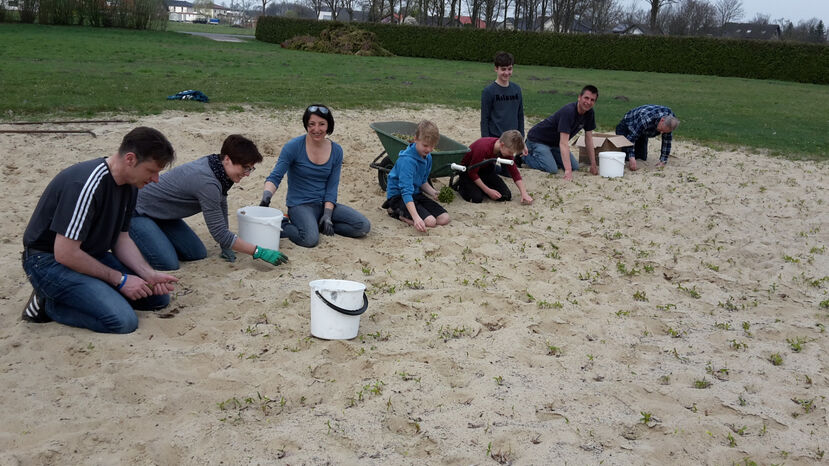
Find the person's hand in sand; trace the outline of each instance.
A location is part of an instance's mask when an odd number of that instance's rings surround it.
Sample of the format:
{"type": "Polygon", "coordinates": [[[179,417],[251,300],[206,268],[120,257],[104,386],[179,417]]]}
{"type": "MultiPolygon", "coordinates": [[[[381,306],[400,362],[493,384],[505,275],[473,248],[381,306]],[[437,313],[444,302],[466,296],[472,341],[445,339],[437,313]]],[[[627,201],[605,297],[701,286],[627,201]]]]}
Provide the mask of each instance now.
{"type": "Polygon", "coordinates": [[[277,266],[282,264],[288,262],[288,257],[281,252],[266,248],[258,246],[257,245],[252,258],[262,260],[277,266]]]}
{"type": "Polygon", "coordinates": [[[150,287],[153,295],[163,295],[171,293],[175,290],[175,285],[178,281],[178,278],[162,272],[157,271],[153,271],[144,279],[150,287]]]}
{"type": "Polygon", "coordinates": [[[598,175],[599,171],[598,168],[599,167],[595,165],[591,165],[589,169],[589,172],[593,175],[598,175]]]}
{"type": "Polygon", "coordinates": [[[630,157],[629,160],[629,169],[632,171],[636,171],[638,170],[637,163],[636,159],[634,157],[630,157]]]}
{"type": "Polygon", "coordinates": [[[521,198],[521,204],[524,205],[532,205],[533,201],[534,201],[532,197],[528,194],[524,194],[521,198]]]}
{"type": "Polygon", "coordinates": [[[658,168],[664,168],[666,166],[666,162],[660,161],[655,165],[658,168]]]}

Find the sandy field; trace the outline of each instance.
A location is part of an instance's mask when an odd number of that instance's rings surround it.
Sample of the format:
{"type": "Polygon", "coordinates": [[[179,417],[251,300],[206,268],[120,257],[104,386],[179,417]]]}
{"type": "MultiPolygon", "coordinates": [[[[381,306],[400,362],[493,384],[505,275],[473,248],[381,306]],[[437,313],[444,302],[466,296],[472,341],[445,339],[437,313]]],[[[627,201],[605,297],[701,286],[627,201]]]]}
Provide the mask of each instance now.
{"type": "MultiPolygon", "coordinates": [[[[380,206],[385,196],[369,163],[383,150],[370,121],[434,119],[443,134],[467,145],[478,137],[478,112],[431,107],[378,111],[336,111],[334,139],[346,150],[339,200],[365,213],[372,222],[372,233],[360,240],[324,237],[316,249],[302,249],[283,239],[280,247],[292,260],[279,268],[240,255],[236,263],[223,262],[199,215],[188,220],[208,245],[209,257],[174,272],[181,281],[169,309],[140,313],[140,328],[131,335],[103,335],[55,324],[26,324],[19,317],[31,289],[20,264],[23,230],[45,185],[60,169],[79,161],[113,154],[125,132],[139,124],[158,128],[171,139],[180,164],[217,151],[226,135],[240,132],[256,141],[266,161],[228,195],[231,210],[258,203],[264,181],[285,141],[302,133],[301,111],[202,113],[169,112],[126,123],[66,125],[61,128],[90,129],[96,134],[0,135],[4,220],[0,226],[0,465],[69,464],[459,464],[820,464],[829,446],[826,327],[829,323],[829,165],[788,161],[740,149],[702,147],[683,140],[680,126],[669,167],[659,171],[652,160],[641,170],[613,180],[578,172],[571,183],[537,171],[521,170],[535,204],[454,201],[446,205],[453,223],[423,234],[387,216],[380,206]],[[327,341],[310,336],[310,282],[321,277],[366,283],[369,305],[354,340],[327,341]]],[[[278,190],[272,206],[284,209],[285,186],[278,190]]],[[[651,140],[651,159],[658,159],[659,141],[651,140]]]]}

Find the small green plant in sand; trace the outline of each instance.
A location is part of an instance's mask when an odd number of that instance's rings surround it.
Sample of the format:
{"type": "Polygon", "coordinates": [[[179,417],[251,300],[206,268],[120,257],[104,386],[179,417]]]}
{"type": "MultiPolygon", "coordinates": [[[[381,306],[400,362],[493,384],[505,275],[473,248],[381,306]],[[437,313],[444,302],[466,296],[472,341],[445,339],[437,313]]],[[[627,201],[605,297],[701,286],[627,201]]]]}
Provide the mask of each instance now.
{"type": "Polygon", "coordinates": [[[544,300],[539,300],[541,301],[537,301],[538,308],[541,309],[562,309],[563,307],[562,303],[558,301],[551,303],[544,300]]]}
{"type": "Polygon", "coordinates": [[[635,301],[646,302],[648,301],[648,299],[645,291],[638,290],[640,291],[636,291],[633,295],[633,298],[635,301]]]}
{"type": "Polygon", "coordinates": [[[676,330],[671,327],[669,327],[666,331],[667,334],[673,338],[681,338],[682,334],[681,335],[681,331],[676,330]]]}
{"type": "Polygon", "coordinates": [[[652,418],[652,413],[643,411],[639,413],[643,416],[640,418],[640,422],[647,425],[647,424],[651,422],[652,418]]]}
{"type": "Polygon", "coordinates": [[[547,355],[549,355],[559,357],[562,355],[562,351],[560,347],[556,346],[553,345],[548,342],[546,342],[547,355]]]}
{"type": "Polygon", "coordinates": [[[737,339],[733,339],[731,340],[730,341],[730,347],[736,351],[748,349],[748,345],[746,343],[735,340],[737,339]]]}
{"type": "Polygon", "coordinates": [[[741,325],[745,335],[748,337],[752,337],[752,333],[750,331],[750,323],[746,321],[743,321],[741,325]]]}
{"type": "Polygon", "coordinates": [[[803,344],[807,342],[805,338],[795,337],[797,338],[787,338],[786,340],[790,347],[792,351],[797,353],[801,352],[803,348],[803,344]]]}
{"type": "Polygon", "coordinates": [[[617,262],[616,267],[617,265],[617,271],[624,276],[632,276],[636,275],[640,273],[640,270],[633,267],[630,269],[627,268],[626,264],[625,264],[621,262],[617,262]]]}
{"type": "Polygon", "coordinates": [[[695,299],[699,299],[701,295],[700,294],[696,289],[696,288],[694,284],[691,288],[684,287],[681,283],[676,285],[679,290],[684,292],[690,296],[695,299]]]}
{"type": "Polygon", "coordinates": [[[729,432],[726,437],[729,447],[733,447],[737,446],[736,440],[735,439],[731,433],[729,432]]]}
{"type": "Polygon", "coordinates": [[[499,375],[499,376],[492,377],[498,386],[502,386],[504,382],[504,381],[503,377],[499,375]]]}
{"type": "Polygon", "coordinates": [[[800,262],[800,259],[788,255],[784,255],[783,257],[784,261],[791,263],[796,264],[800,262]]]}
{"type": "Polygon", "coordinates": [[[708,381],[708,380],[704,378],[702,379],[698,379],[694,381],[693,386],[694,388],[699,389],[705,389],[709,388],[712,384],[712,382],[708,381]]]}
{"type": "Polygon", "coordinates": [[[716,322],[714,327],[720,329],[725,330],[730,330],[732,329],[731,324],[730,322],[716,322]]]}
{"type": "Polygon", "coordinates": [[[800,405],[803,409],[805,413],[809,413],[816,408],[814,406],[815,399],[808,399],[810,400],[804,399],[792,398],[792,401],[800,405]]]}
{"type": "Polygon", "coordinates": [[[783,364],[783,359],[780,353],[774,353],[769,356],[768,360],[775,366],[779,366],[783,364]]]}
{"type": "Polygon", "coordinates": [[[374,273],[374,269],[368,266],[362,266],[361,270],[364,275],[368,276],[373,274],[374,273]]]}
{"type": "Polygon", "coordinates": [[[819,307],[822,309],[829,309],[829,299],[828,299],[820,302],[819,307]]]}

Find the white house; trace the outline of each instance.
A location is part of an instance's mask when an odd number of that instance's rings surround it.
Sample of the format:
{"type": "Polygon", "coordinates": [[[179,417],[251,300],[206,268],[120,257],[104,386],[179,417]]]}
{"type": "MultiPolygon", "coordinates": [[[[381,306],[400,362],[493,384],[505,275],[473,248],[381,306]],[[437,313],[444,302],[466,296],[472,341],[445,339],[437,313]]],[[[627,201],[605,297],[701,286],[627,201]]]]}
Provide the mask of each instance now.
{"type": "Polygon", "coordinates": [[[169,20],[177,22],[194,22],[200,15],[196,13],[192,3],[184,0],[167,0],[166,3],[169,14],[169,20]]]}

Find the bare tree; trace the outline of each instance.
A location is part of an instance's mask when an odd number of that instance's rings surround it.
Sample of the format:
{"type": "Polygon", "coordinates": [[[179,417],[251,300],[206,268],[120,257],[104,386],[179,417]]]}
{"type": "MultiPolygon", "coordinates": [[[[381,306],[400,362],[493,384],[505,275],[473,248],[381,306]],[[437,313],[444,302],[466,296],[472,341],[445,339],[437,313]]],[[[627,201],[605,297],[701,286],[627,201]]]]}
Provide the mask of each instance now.
{"type": "MultiPolygon", "coordinates": [[[[318,3],[320,3],[320,10],[323,5],[329,8],[332,14],[332,20],[336,21],[339,9],[342,5],[342,0],[322,0],[318,3]]],[[[315,10],[318,15],[320,12],[315,10]]]]}
{"type": "Polygon", "coordinates": [[[265,15],[267,3],[270,1],[268,0],[261,0],[262,2],[262,14],[265,15]]]}
{"type": "Polygon", "coordinates": [[[681,3],[675,8],[670,8],[664,13],[665,20],[666,32],[670,35],[697,35],[701,30],[713,27],[716,23],[716,12],[714,7],[705,0],[681,0],[681,3]]]}
{"type": "Polygon", "coordinates": [[[714,6],[716,11],[718,24],[722,28],[726,23],[739,21],[742,17],[744,13],[741,0],[717,0],[714,6]]]}
{"type": "Polygon", "coordinates": [[[582,11],[583,8],[584,0],[551,0],[552,14],[549,16],[552,21],[553,31],[563,33],[570,32],[577,12],[582,11]]]}
{"type": "MultiPolygon", "coordinates": [[[[319,18],[319,15],[322,9],[323,4],[323,0],[306,0],[306,2],[307,6],[313,10],[315,18],[319,18]]],[[[261,0],[265,2],[269,0],[261,0]]]]}
{"type": "Polygon", "coordinates": [[[622,20],[624,13],[616,0],[588,0],[585,8],[583,17],[586,21],[594,33],[602,33],[610,31],[613,26],[622,20]]]}
{"type": "Polygon", "coordinates": [[[650,12],[649,17],[649,26],[651,30],[651,33],[655,33],[657,30],[657,18],[659,13],[662,8],[666,6],[677,2],[677,0],[642,0],[649,5],[650,12]]]}
{"type": "Polygon", "coordinates": [[[749,21],[750,23],[763,24],[769,24],[770,22],[770,15],[768,14],[757,13],[751,21],[749,21]]]}

